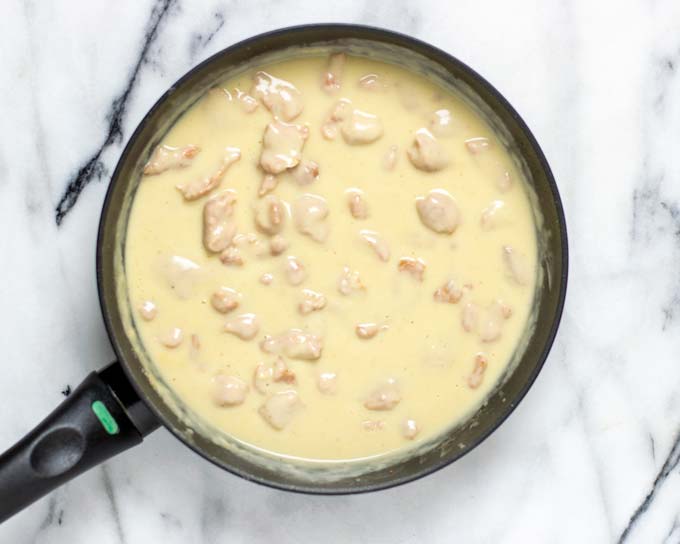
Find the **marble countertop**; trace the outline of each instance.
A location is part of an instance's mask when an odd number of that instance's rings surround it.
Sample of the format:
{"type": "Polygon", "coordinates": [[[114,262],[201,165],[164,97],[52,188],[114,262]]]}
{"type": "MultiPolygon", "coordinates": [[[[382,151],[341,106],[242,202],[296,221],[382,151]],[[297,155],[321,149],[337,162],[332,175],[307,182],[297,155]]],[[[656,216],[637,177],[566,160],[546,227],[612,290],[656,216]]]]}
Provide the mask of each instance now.
{"type": "Polygon", "coordinates": [[[94,469],[0,526],[0,543],[67,543],[366,542],[387,543],[446,542],[680,542],[680,190],[680,49],[678,1],[596,3],[588,0],[505,2],[424,0],[413,2],[286,0],[191,0],[90,1],[68,4],[30,0],[4,0],[0,38],[0,223],[6,230],[0,241],[4,277],[0,285],[0,339],[5,353],[0,374],[0,451],[11,445],[63,399],[61,392],[113,358],[96,299],[94,256],[98,218],[109,178],[126,140],[149,107],[171,83],[199,61],[235,41],[266,30],[298,23],[328,21],[367,23],[400,30],[444,48],[481,72],[513,103],[537,136],[552,166],[564,200],[571,243],[570,289],[562,326],[548,362],[526,399],[494,435],[465,458],[433,475],[400,488],[361,496],[314,497],[284,493],[248,483],[203,461],[162,429],[139,446],[94,469]]]}

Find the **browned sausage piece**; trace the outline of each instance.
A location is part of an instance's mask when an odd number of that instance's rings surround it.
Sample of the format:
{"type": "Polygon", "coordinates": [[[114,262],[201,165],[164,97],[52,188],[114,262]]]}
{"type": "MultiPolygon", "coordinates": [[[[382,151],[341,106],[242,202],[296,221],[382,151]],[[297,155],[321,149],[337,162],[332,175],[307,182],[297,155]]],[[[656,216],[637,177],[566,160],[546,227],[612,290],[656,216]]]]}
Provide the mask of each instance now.
{"type": "Polygon", "coordinates": [[[323,74],[322,81],[322,86],[323,90],[329,93],[333,93],[339,90],[341,86],[341,81],[345,63],[346,61],[346,55],[343,53],[338,53],[330,55],[327,67],[323,74]]]}
{"type": "Polygon", "coordinates": [[[476,330],[480,312],[479,308],[476,304],[472,303],[466,303],[462,310],[461,319],[463,329],[467,332],[472,332],[476,330]]]}
{"type": "Polygon", "coordinates": [[[383,157],[382,164],[383,168],[388,171],[394,170],[398,160],[398,147],[395,145],[391,145],[383,157]]]}
{"type": "Polygon", "coordinates": [[[265,174],[262,179],[258,191],[258,196],[261,197],[273,191],[277,187],[278,183],[278,178],[271,174],[265,174]]]}
{"type": "Polygon", "coordinates": [[[351,111],[351,101],[347,99],[340,99],[333,107],[322,124],[321,128],[322,136],[327,140],[334,140],[338,134],[340,122],[347,118],[351,111]]]}
{"type": "Polygon", "coordinates": [[[449,280],[440,287],[436,289],[433,296],[435,301],[449,303],[457,303],[462,298],[463,290],[458,286],[454,280],[449,280]]]}
{"type": "Polygon", "coordinates": [[[171,349],[176,348],[182,343],[184,335],[182,329],[174,327],[167,331],[159,337],[160,342],[166,347],[171,349]]]}
{"type": "Polygon", "coordinates": [[[408,272],[412,277],[418,281],[422,282],[424,278],[424,273],[426,269],[426,262],[419,258],[404,257],[399,260],[398,265],[398,270],[401,271],[408,272]]]}
{"type": "Polygon", "coordinates": [[[298,185],[303,186],[308,185],[318,180],[319,176],[319,166],[315,161],[307,160],[302,160],[296,167],[291,170],[291,175],[298,185]]]}
{"type": "Polygon", "coordinates": [[[476,138],[472,138],[465,141],[465,145],[467,149],[471,154],[476,155],[482,153],[490,148],[490,142],[487,138],[481,137],[476,138]]]}
{"type": "Polygon", "coordinates": [[[383,128],[381,120],[377,115],[354,108],[343,122],[341,128],[341,132],[345,142],[351,145],[357,145],[370,144],[383,136],[383,128]]]}
{"type": "Polygon", "coordinates": [[[387,90],[388,86],[387,82],[378,74],[370,73],[361,77],[358,82],[359,87],[366,90],[371,91],[376,91],[381,92],[387,90]]]}
{"type": "Polygon", "coordinates": [[[386,262],[389,260],[391,254],[388,243],[386,241],[380,234],[374,231],[364,229],[359,232],[361,238],[366,242],[367,242],[381,261],[386,262]]]}
{"type": "Polygon", "coordinates": [[[266,234],[271,235],[280,233],[284,226],[287,212],[285,205],[277,195],[267,195],[254,203],[254,221],[257,229],[266,234]]]}
{"type": "Polygon", "coordinates": [[[348,205],[350,213],[355,219],[360,219],[362,220],[367,218],[369,214],[368,209],[368,205],[361,190],[357,189],[348,189],[346,192],[348,205]]]}
{"type": "Polygon", "coordinates": [[[376,336],[380,329],[379,325],[375,323],[360,323],[355,327],[355,331],[357,336],[362,339],[370,339],[376,336]]]}
{"type": "Polygon", "coordinates": [[[252,256],[259,258],[263,258],[270,255],[268,244],[265,241],[261,239],[253,232],[241,233],[235,235],[231,245],[242,251],[248,252],[252,256]]]}
{"type": "Polygon", "coordinates": [[[228,190],[209,198],[204,205],[203,214],[203,242],[205,247],[209,252],[218,253],[223,251],[230,245],[233,238],[237,231],[237,227],[233,217],[236,194],[234,191],[228,190]]]}
{"type": "Polygon", "coordinates": [[[302,407],[302,403],[299,398],[298,393],[294,390],[284,390],[271,395],[259,409],[258,411],[265,421],[275,429],[280,430],[284,429],[293,419],[297,413],[302,407]]]}
{"type": "Polygon", "coordinates": [[[241,296],[238,292],[233,289],[226,287],[221,287],[211,295],[211,304],[215,310],[223,314],[232,311],[238,307],[240,302],[241,296]]]}
{"type": "Polygon", "coordinates": [[[422,128],[416,131],[413,144],[407,150],[407,154],[412,164],[419,169],[428,172],[432,172],[440,170],[446,167],[449,163],[449,159],[445,150],[431,132],[424,128],[422,128]]]}
{"type": "Polygon", "coordinates": [[[139,305],[138,310],[142,318],[146,321],[151,321],[156,317],[157,313],[157,308],[155,304],[150,300],[146,300],[139,305]]]}
{"type": "Polygon", "coordinates": [[[292,359],[309,360],[316,360],[321,357],[323,346],[321,338],[315,334],[304,331],[300,329],[292,328],[277,336],[271,336],[267,335],[260,343],[260,348],[267,353],[271,353],[282,354],[292,359]]]}
{"type": "Polygon", "coordinates": [[[326,201],[323,197],[309,193],[307,193],[298,197],[293,204],[292,209],[292,213],[295,225],[300,233],[307,235],[317,242],[324,242],[329,234],[329,227],[326,221],[329,211],[328,205],[326,201]]]}
{"type": "Polygon", "coordinates": [[[236,98],[239,102],[243,111],[246,113],[252,113],[258,108],[259,104],[255,98],[251,96],[247,93],[237,88],[236,87],[235,92],[236,98]]]}
{"type": "Polygon", "coordinates": [[[224,325],[224,331],[234,335],[243,340],[251,340],[256,336],[260,328],[258,319],[256,315],[251,313],[247,313],[230,318],[224,325]]]}
{"type": "Polygon", "coordinates": [[[441,109],[432,113],[429,120],[429,129],[434,136],[441,137],[451,137],[454,133],[453,119],[450,110],[446,109],[441,109]]]}
{"type": "Polygon", "coordinates": [[[190,340],[189,355],[190,359],[194,360],[198,359],[200,352],[201,345],[199,336],[195,333],[190,335],[190,340]]]}
{"type": "Polygon", "coordinates": [[[351,101],[347,99],[341,99],[334,106],[322,125],[321,130],[323,137],[328,140],[333,140],[337,135],[339,128],[346,143],[353,145],[362,145],[371,143],[383,136],[383,127],[380,118],[376,115],[352,107],[351,101]]]}
{"type": "Polygon", "coordinates": [[[177,189],[181,192],[184,198],[189,201],[195,200],[207,194],[217,187],[221,182],[230,166],[239,160],[241,155],[240,149],[233,147],[227,147],[225,150],[225,155],[220,165],[212,175],[201,178],[195,179],[191,181],[177,185],[177,189]]]}
{"type": "Polygon", "coordinates": [[[163,259],[160,270],[167,285],[172,292],[181,299],[189,299],[195,294],[196,288],[200,279],[202,274],[201,267],[193,261],[179,255],[172,255],[168,260],[163,259]]]}
{"type": "Polygon", "coordinates": [[[326,306],[327,301],[325,295],[310,289],[303,289],[302,294],[302,300],[298,306],[298,310],[303,316],[313,312],[321,310],[326,306]]]}
{"type": "Polygon", "coordinates": [[[507,212],[507,208],[503,200],[493,200],[482,212],[480,222],[482,229],[488,231],[502,226],[508,222],[507,212]]]}
{"type": "Polygon", "coordinates": [[[234,246],[229,246],[221,253],[219,258],[224,265],[231,266],[243,266],[244,262],[239,248],[234,246]]]}
{"type": "Polygon", "coordinates": [[[460,211],[453,197],[446,191],[439,189],[431,190],[426,196],[420,196],[416,198],[416,208],[420,219],[424,226],[437,233],[446,234],[452,234],[456,229],[460,222],[460,211]]]}
{"type": "Polygon", "coordinates": [[[309,134],[308,127],[299,125],[289,124],[276,120],[267,125],[263,139],[263,146],[260,158],[260,165],[265,172],[274,175],[295,167],[300,163],[302,149],[309,134]]]}
{"type": "Polygon", "coordinates": [[[366,290],[362,282],[358,271],[353,270],[346,266],[344,266],[338,281],[338,291],[343,295],[347,296],[352,294],[353,292],[366,290]]]}
{"type": "Polygon", "coordinates": [[[364,401],[364,405],[367,409],[379,411],[390,410],[396,406],[401,400],[401,395],[399,389],[395,380],[390,378],[374,389],[364,401]]]}
{"type": "Polygon", "coordinates": [[[299,259],[293,256],[289,256],[286,261],[284,270],[288,281],[290,284],[296,286],[301,284],[307,277],[307,273],[305,267],[299,260],[299,259]]]}
{"type": "Polygon", "coordinates": [[[502,330],[503,322],[512,315],[512,309],[501,300],[496,300],[489,306],[483,314],[479,322],[479,335],[482,342],[491,342],[500,338],[502,330]]]}
{"type": "Polygon", "coordinates": [[[420,430],[419,426],[415,420],[409,418],[404,420],[401,425],[401,430],[403,437],[412,440],[416,437],[420,430]]]}
{"type": "Polygon", "coordinates": [[[229,375],[219,374],[214,378],[213,400],[217,406],[234,406],[242,404],[245,400],[249,391],[248,385],[238,377],[229,375]]]}
{"type": "Polygon", "coordinates": [[[379,431],[384,429],[385,423],[383,420],[364,420],[362,424],[363,429],[370,432],[379,431]]]}
{"type": "Polygon", "coordinates": [[[502,248],[503,261],[506,267],[506,274],[515,284],[522,286],[526,285],[530,282],[531,272],[525,256],[521,254],[511,246],[507,245],[502,248]]]}
{"type": "Polygon", "coordinates": [[[190,165],[194,157],[200,152],[200,148],[195,145],[191,144],[185,146],[175,147],[164,145],[157,146],[149,160],[144,167],[143,173],[145,176],[158,175],[170,169],[184,168],[190,165]]]}
{"type": "Polygon", "coordinates": [[[263,394],[267,394],[274,383],[296,384],[296,376],[294,372],[290,370],[283,359],[279,356],[273,363],[259,363],[254,371],[253,380],[253,384],[256,390],[263,394]]]}
{"type": "Polygon", "coordinates": [[[263,71],[258,71],[253,78],[253,86],[250,94],[261,100],[265,106],[274,116],[288,122],[296,118],[301,112],[303,108],[302,96],[299,90],[291,83],[287,81],[273,76],[263,71]]]}
{"type": "Polygon", "coordinates": [[[278,234],[271,237],[270,242],[270,251],[271,255],[276,256],[281,254],[287,250],[289,246],[288,242],[282,235],[278,234]]]}
{"type": "Polygon", "coordinates": [[[483,380],[484,374],[487,368],[488,364],[488,360],[485,354],[479,352],[475,357],[474,365],[473,369],[471,373],[468,377],[467,382],[468,386],[472,389],[478,388],[481,384],[483,380]]]}
{"type": "Polygon", "coordinates": [[[334,372],[321,372],[318,376],[317,382],[317,386],[320,392],[327,395],[331,395],[336,393],[337,389],[337,374],[334,372]]]}

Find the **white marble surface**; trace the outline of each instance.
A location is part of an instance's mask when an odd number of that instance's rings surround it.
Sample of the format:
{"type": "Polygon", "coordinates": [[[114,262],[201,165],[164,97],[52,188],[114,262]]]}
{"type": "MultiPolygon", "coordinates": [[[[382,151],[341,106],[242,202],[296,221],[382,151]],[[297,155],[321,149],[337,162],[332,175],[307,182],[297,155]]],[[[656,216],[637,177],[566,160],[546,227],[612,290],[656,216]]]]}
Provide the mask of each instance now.
{"type": "Polygon", "coordinates": [[[0,283],[0,450],[11,445],[62,399],[61,390],[113,358],[96,300],[94,256],[98,217],[110,174],[124,144],[141,117],[166,87],[202,58],[238,40],[268,29],[304,22],[337,21],[377,24],[415,35],[449,51],[481,72],[515,105],[539,139],[554,170],[568,215],[572,265],[567,307],[558,339],[546,366],[529,395],[502,428],[464,459],[432,476],[400,488],[362,496],[317,498],[283,493],[250,484],[209,465],[161,429],[136,448],[77,479],[0,526],[0,543],[69,543],[364,542],[680,542],[680,226],[680,3],[674,0],[599,2],[587,0],[496,2],[428,0],[409,2],[286,0],[156,0],[57,2],[3,0],[0,12],[0,218],[3,279],[0,283]],[[54,215],[69,183],[77,179],[88,183],[59,226],[54,215]]]}

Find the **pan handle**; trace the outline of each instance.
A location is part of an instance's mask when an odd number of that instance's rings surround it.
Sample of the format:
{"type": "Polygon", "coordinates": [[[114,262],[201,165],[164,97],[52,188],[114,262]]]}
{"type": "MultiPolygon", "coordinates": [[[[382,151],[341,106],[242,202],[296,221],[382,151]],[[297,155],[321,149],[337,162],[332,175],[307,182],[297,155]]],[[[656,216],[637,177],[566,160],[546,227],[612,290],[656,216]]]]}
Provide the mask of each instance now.
{"type": "Polygon", "coordinates": [[[144,436],[158,428],[159,422],[139,398],[126,377],[119,363],[113,363],[98,372],[92,372],[53,412],[16,444],[0,456],[0,523],[62,484],[107,459],[141,442],[144,436]]]}

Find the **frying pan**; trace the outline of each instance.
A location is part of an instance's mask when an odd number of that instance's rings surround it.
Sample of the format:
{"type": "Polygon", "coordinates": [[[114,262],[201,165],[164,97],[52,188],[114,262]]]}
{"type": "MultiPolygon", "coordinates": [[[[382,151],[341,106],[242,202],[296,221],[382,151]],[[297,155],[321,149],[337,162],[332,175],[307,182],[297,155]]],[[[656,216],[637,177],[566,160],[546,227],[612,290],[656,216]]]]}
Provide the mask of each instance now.
{"type": "Polygon", "coordinates": [[[118,361],[90,375],[48,417],[0,457],[0,523],[66,481],[122,451],[141,443],[144,436],[163,425],[186,445],[216,465],[243,478],[283,490],[320,494],[337,494],[367,492],[402,484],[433,472],[458,459],[479,444],[507,418],[532,385],[547,356],[557,330],[566,294],[568,256],[565,220],[557,187],[542,151],[525,123],[499,92],[473,70],[444,51],[410,37],[382,29],[356,25],[318,24],[288,28],[262,34],[222,50],[188,72],[159,99],[136,129],[121,156],[106,195],[99,227],[96,269],[101,310],[118,361]],[[474,415],[408,455],[356,470],[331,470],[322,465],[304,470],[287,459],[274,457],[243,447],[228,447],[228,436],[216,440],[215,433],[200,425],[180,403],[174,401],[171,393],[148,360],[133,325],[127,296],[124,255],[126,225],[143,164],[174,121],[212,85],[253,65],[288,55],[320,54],[337,48],[409,67],[455,90],[491,124],[523,173],[536,221],[539,252],[539,271],[531,317],[510,367],[474,415]]]}

